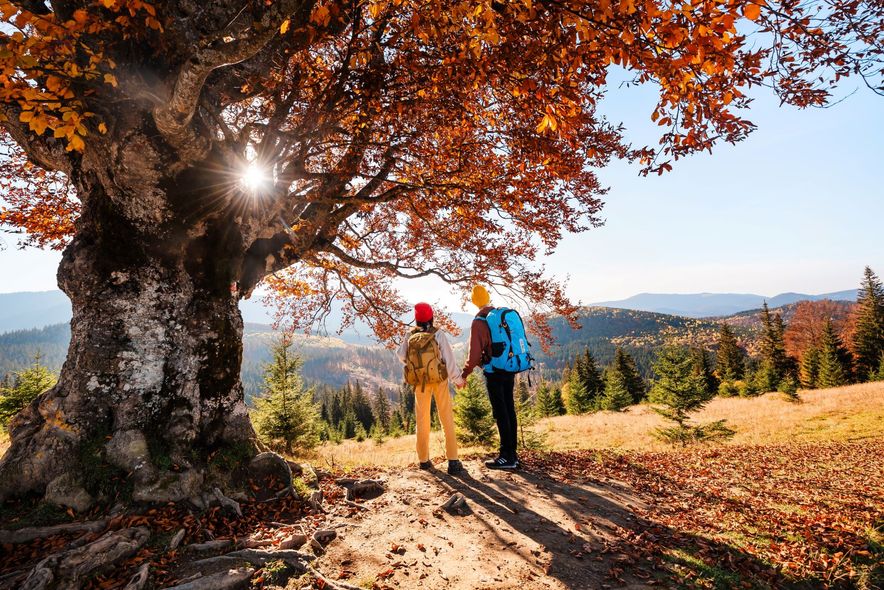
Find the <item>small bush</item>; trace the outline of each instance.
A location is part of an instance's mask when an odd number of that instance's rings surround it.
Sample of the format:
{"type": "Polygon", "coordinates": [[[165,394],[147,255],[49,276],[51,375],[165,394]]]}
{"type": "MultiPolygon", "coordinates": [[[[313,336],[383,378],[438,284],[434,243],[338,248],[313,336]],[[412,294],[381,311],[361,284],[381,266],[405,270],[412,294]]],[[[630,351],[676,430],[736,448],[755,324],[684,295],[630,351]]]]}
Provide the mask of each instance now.
{"type": "Polygon", "coordinates": [[[787,376],[779,383],[778,390],[788,401],[795,402],[801,402],[798,392],[798,384],[795,378],[790,376],[787,376]]]}
{"type": "Polygon", "coordinates": [[[720,382],[718,389],[718,395],[722,397],[732,397],[740,395],[740,388],[738,384],[744,382],[736,381],[726,381],[728,380],[720,382]]]}

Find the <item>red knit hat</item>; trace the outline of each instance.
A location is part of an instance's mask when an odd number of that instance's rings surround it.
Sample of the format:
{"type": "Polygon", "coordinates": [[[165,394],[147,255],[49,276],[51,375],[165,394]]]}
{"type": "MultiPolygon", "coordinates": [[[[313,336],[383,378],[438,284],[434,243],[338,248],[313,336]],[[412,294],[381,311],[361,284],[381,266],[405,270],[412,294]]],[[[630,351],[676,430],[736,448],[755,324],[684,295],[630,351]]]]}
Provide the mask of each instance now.
{"type": "Polygon", "coordinates": [[[415,317],[415,321],[419,323],[425,323],[430,322],[433,318],[433,312],[432,308],[429,304],[421,302],[415,305],[414,309],[415,317]]]}

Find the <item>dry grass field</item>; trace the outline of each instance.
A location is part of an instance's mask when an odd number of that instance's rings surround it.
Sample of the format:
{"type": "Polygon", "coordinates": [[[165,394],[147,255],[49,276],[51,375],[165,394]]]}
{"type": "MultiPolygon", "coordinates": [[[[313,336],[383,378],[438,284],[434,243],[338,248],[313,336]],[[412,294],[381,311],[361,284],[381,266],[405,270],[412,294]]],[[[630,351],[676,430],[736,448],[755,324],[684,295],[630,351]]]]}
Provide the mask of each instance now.
{"type": "MultiPolygon", "coordinates": [[[[884,435],[884,382],[850,385],[842,388],[801,392],[802,404],[789,403],[781,394],[771,393],[753,398],[716,398],[696,417],[700,421],[726,419],[736,434],[727,444],[748,445],[792,442],[847,441],[884,435]]],[[[661,450],[668,447],[653,437],[653,430],[664,422],[648,405],[637,405],[621,413],[603,412],[581,416],[564,416],[542,420],[534,427],[545,434],[549,450],[596,449],[661,450]]],[[[415,461],[415,437],[411,435],[387,440],[380,444],[372,440],[360,442],[349,440],[337,445],[324,445],[305,459],[342,467],[361,465],[406,466],[415,461]]],[[[432,432],[431,447],[434,456],[443,456],[444,440],[441,432],[432,432]]],[[[0,455],[8,448],[8,435],[0,430],[0,455]]],[[[476,447],[462,448],[463,455],[486,450],[476,447]]]]}
{"type": "MultiPolygon", "coordinates": [[[[725,419],[736,434],[726,445],[757,445],[796,442],[848,441],[884,435],[884,381],[831,389],[800,392],[802,403],[790,403],[778,392],[752,398],[715,398],[696,418],[701,422],[725,419]]],[[[580,416],[563,416],[541,420],[534,428],[545,433],[548,448],[555,451],[585,449],[660,450],[669,448],[653,437],[653,430],[664,422],[648,405],[637,405],[621,413],[603,412],[580,416]]],[[[375,465],[404,466],[414,462],[415,436],[406,436],[387,440],[380,444],[372,440],[358,442],[350,440],[338,445],[325,445],[319,448],[315,458],[334,466],[375,465]]],[[[442,433],[433,431],[431,441],[432,452],[436,457],[445,454],[442,433]]],[[[461,451],[466,454],[485,450],[469,446],[461,451]]]]}

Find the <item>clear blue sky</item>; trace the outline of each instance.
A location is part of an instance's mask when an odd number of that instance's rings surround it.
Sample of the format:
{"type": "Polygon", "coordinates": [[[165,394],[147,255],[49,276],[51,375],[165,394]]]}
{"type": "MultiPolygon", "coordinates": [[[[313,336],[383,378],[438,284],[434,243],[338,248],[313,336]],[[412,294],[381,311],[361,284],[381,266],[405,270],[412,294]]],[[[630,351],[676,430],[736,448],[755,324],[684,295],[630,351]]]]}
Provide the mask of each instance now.
{"type": "MultiPolygon", "coordinates": [[[[770,295],[785,291],[819,293],[857,287],[864,264],[884,273],[884,101],[864,88],[832,108],[803,110],[778,106],[775,96],[760,89],[749,117],[759,128],[739,145],[721,145],[712,155],[702,154],[677,163],[673,171],[661,177],[639,178],[637,166],[617,163],[601,173],[604,182],[612,187],[603,212],[605,227],[565,239],[557,253],[545,261],[551,274],[559,277],[570,276],[569,294],[585,303],[622,298],[640,292],[747,292],[770,295]]],[[[7,249],[0,252],[0,292],[53,289],[59,254],[15,249],[15,237],[3,235],[7,249]]],[[[635,143],[647,142],[657,130],[648,120],[655,91],[651,87],[613,90],[602,107],[609,118],[624,121],[635,143]]],[[[438,300],[450,305],[456,300],[439,294],[438,286],[428,282],[404,285],[408,298],[438,300]]]]}

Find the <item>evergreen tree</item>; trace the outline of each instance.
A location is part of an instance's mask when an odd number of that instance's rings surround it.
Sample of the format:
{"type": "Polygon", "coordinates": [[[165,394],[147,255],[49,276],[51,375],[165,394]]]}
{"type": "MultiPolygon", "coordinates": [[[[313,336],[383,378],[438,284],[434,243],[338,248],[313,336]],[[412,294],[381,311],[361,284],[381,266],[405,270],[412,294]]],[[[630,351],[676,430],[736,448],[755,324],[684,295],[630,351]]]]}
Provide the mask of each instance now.
{"type": "MultiPolygon", "coordinates": [[[[616,347],[614,359],[610,366],[607,368],[606,373],[612,370],[617,372],[620,376],[615,379],[621,380],[625,387],[631,398],[630,404],[636,403],[640,403],[647,393],[647,387],[645,382],[638,370],[635,361],[632,356],[620,347],[616,347]]],[[[605,394],[607,394],[608,388],[608,380],[606,376],[605,383],[605,394]]]]}
{"type": "Polygon", "coordinates": [[[619,411],[627,407],[633,403],[633,396],[629,389],[625,378],[622,372],[613,365],[605,371],[605,391],[598,401],[598,407],[603,410],[614,411],[619,411]]]}
{"type": "Polygon", "coordinates": [[[588,413],[593,410],[597,396],[597,392],[591,392],[587,390],[580,376],[580,371],[575,369],[571,371],[570,378],[568,384],[568,394],[566,402],[567,413],[576,415],[588,413]]]}
{"type": "Polygon", "coordinates": [[[305,388],[300,375],[301,359],[291,354],[290,349],[292,345],[291,339],[285,336],[272,346],[273,361],[264,367],[264,386],[259,396],[255,398],[255,409],[252,417],[257,433],[270,448],[283,449],[290,454],[296,449],[310,449],[318,444],[320,427],[319,420],[319,410],[313,400],[313,390],[305,388]]]}
{"type": "Polygon", "coordinates": [[[654,409],[663,417],[675,423],[673,427],[657,429],[656,435],[667,442],[685,445],[693,441],[709,440],[729,437],[734,433],[724,425],[724,420],[702,425],[689,424],[690,413],[700,410],[713,396],[715,392],[709,391],[706,380],[694,371],[694,359],[688,350],[680,347],[666,346],[660,350],[654,369],[656,376],[650,395],[650,401],[664,407],[654,409]]]}
{"type": "Polygon", "coordinates": [[[352,389],[351,403],[356,419],[362,426],[366,433],[370,431],[374,423],[374,415],[372,409],[372,404],[360,383],[357,381],[352,389]]]}
{"type": "Polygon", "coordinates": [[[518,378],[515,400],[517,404],[523,404],[530,403],[531,399],[531,393],[528,386],[527,380],[528,379],[521,375],[518,378]]]}
{"type": "Polygon", "coordinates": [[[379,387],[372,402],[372,411],[374,418],[374,430],[380,429],[380,432],[386,433],[390,432],[392,410],[390,400],[385,390],[379,387]]]}
{"type": "Polygon", "coordinates": [[[538,416],[545,417],[564,415],[565,411],[564,403],[562,399],[561,390],[557,387],[553,387],[550,383],[542,382],[538,387],[535,408],[538,416]]]}
{"type": "Polygon", "coordinates": [[[519,395],[515,399],[518,429],[518,440],[519,444],[522,449],[536,450],[544,448],[546,445],[545,433],[539,432],[535,429],[536,424],[539,417],[536,400],[532,398],[525,379],[520,379],[519,395]]]}
{"type": "Polygon", "coordinates": [[[755,386],[760,392],[776,391],[781,381],[792,372],[792,363],[786,352],[784,338],[785,327],[781,315],[777,314],[772,316],[766,302],[764,302],[762,311],[761,361],[755,375],[755,386]]]}
{"type": "Polygon", "coordinates": [[[597,399],[604,389],[604,383],[601,376],[601,373],[595,360],[588,347],[585,347],[582,355],[577,360],[575,364],[575,370],[582,385],[589,398],[593,400],[597,399]]]}
{"type": "Polygon", "coordinates": [[[865,267],[864,276],[858,295],[856,307],[852,317],[855,327],[851,343],[851,348],[855,359],[857,378],[861,381],[869,380],[879,367],[881,357],[884,352],[884,287],[879,279],[870,267],[865,267]]]}
{"type": "Polygon", "coordinates": [[[850,364],[850,354],[843,345],[830,320],[827,320],[821,340],[819,366],[817,384],[818,388],[828,388],[842,386],[850,382],[851,369],[850,364]]]}
{"type": "Polygon", "coordinates": [[[401,383],[399,393],[399,401],[397,409],[397,413],[402,424],[402,428],[405,434],[415,434],[415,396],[413,388],[409,385],[401,383]]]}
{"type": "Polygon", "coordinates": [[[739,347],[736,337],[730,326],[726,323],[722,322],[718,339],[718,348],[716,354],[716,368],[720,381],[736,381],[742,379],[745,373],[745,351],[739,347]]]}
{"type": "Polygon", "coordinates": [[[884,352],[882,354],[877,371],[870,376],[870,381],[884,381],[884,352]]]}
{"type": "Polygon", "coordinates": [[[816,389],[818,383],[821,355],[820,349],[816,347],[811,347],[805,351],[800,363],[799,376],[800,385],[806,389],[816,389]]]}
{"type": "Polygon", "coordinates": [[[703,378],[706,383],[706,387],[709,392],[717,392],[719,384],[719,379],[715,376],[712,363],[706,350],[700,347],[695,347],[691,349],[691,355],[693,362],[693,370],[695,374],[703,378]]]}
{"type": "Polygon", "coordinates": [[[0,427],[5,428],[13,416],[30,404],[40,394],[54,386],[58,377],[41,364],[39,354],[28,368],[14,373],[0,384],[0,427]]]}
{"type": "Polygon", "coordinates": [[[481,378],[472,373],[467,379],[466,387],[458,390],[454,410],[454,415],[459,440],[466,444],[478,444],[489,447],[495,439],[496,427],[486,389],[481,378]]]}

